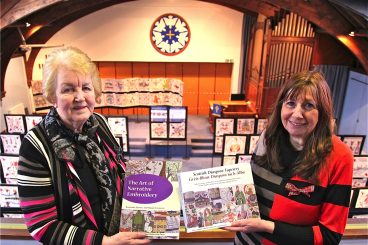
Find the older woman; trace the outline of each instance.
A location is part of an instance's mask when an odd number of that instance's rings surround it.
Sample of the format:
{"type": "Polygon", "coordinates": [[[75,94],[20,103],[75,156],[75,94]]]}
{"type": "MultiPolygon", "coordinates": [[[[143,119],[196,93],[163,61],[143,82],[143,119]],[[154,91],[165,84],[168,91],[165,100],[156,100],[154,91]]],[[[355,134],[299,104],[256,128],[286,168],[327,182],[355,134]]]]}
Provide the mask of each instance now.
{"type": "Polygon", "coordinates": [[[352,177],[353,156],[351,150],[333,134],[332,104],[329,87],[322,75],[317,72],[302,72],[292,76],[290,80],[285,83],[280,92],[266,130],[262,134],[252,158],[252,170],[262,219],[246,219],[237,221],[225,229],[237,232],[235,244],[338,244],[344,231],[348,215],[352,177]]]}
{"type": "Polygon", "coordinates": [[[27,134],[22,143],[19,156],[18,182],[21,207],[24,213],[26,224],[31,235],[37,240],[46,244],[148,244],[149,240],[145,238],[145,234],[136,232],[128,233],[119,232],[122,195],[122,177],[125,167],[122,157],[122,152],[110,131],[103,116],[93,113],[96,99],[101,96],[101,88],[99,74],[95,65],[86,54],[76,48],[68,47],[56,50],[48,55],[44,67],[43,79],[44,95],[53,106],[43,120],[27,134]]]}

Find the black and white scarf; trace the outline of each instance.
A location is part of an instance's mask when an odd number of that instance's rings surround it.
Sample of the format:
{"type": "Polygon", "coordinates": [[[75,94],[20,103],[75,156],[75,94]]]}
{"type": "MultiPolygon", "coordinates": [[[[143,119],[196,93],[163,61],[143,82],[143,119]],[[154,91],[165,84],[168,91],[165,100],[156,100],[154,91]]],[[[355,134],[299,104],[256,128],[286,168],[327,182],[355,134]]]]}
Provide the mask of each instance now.
{"type": "MultiPolygon", "coordinates": [[[[116,211],[116,199],[119,198],[114,182],[116,176],[110,171],[108,161],[98,144],[92,139],[96,139],[96,132],[99,126],[97,119],[93,115],[88,119],[84,125],[81,133],[74,133],[71,129],[67,128],[61,120],[55,108],[52,108],[45,118],[45,128],[57,157],[62,162],[66,163],[69,171],[69,175],[76,175],[76,178],[71,178],[79,196],[83,207],[83,199],[80,193],[84,191],[76,172],[72,170],[80,164],[79,159],[85,162],[90,167],[96,178],[98,185],[98,189],[100,194],[102,215],[104,220],[104,234],[109,235],[115,234],[118,230],[119,226],[119,219],[115,218],[118,213],[120,218],[120,210],[116,211]]],[[[89,205],[89,210],[84,210],[87,216],[97,228],[97,225],[89,205]]],[[[89,204],[88,199],[86,202],[89,204]]]]}

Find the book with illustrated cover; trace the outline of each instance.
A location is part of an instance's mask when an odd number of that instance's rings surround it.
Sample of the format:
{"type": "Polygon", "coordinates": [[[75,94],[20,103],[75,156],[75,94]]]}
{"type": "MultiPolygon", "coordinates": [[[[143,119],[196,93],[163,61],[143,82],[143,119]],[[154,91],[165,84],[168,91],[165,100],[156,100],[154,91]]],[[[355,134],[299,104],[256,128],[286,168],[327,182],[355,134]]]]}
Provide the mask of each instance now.
{"type": "Polygon", "coordinates": [[[124,182],[123,196],[121,218],[120,231],[141,231],[146,232],[147,237],[151,239],[179,239],[180,217],[180,200],[179,187],[177,173],[181,171],[182,161],[129,160],[126,165],[126,170],[124,182]]]}
{"type": "Polygon", "coordinates": [[[192,232],[229,226],[233,221],[246,218],[259,218],[259,210],[250,164],[248,163],[241,163],[230,165],[210,168],[193,171],[183,172],[178,174],[183,214],[184,222],[187,232],[192,232]]]}

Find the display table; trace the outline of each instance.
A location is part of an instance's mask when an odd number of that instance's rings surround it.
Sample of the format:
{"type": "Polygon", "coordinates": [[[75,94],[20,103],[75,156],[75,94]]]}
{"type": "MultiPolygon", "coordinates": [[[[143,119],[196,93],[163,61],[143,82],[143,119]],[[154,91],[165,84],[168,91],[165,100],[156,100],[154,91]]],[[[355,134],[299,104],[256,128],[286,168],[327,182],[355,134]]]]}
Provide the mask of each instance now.
{"type": "MultiPolygon", "coordinates": [[[[180,227],[180,240],[175,242],[216,242],[232,241],[234,237],[234,233],[220,229],[216,229],[207,231],[203,231],[190,233],[186,233],[184,227],[180,227]]],[[[17,240],[28,240],[33,239],[28,232],[23,222],[23,219],[7,218],[0,218],[0,239],[17,240]]],[[[349,219],[346,228],[343,238],[345,240],[364,239],[368,239],[368,219],[349,219]]]]}
{"type": "Polygon", "coordinates": [[[245,101],[241,100],[237,101],[213,100],[209,100],[209,121],[211,125],[211,130],[213,133],[214,123],[214,117],[217,117],[212,114],[213,106],[215,104],[221,105],[223,108],[222,113],[222,117],[232,117],[236,118],[241,117],[247,118],[248,117],[255,117],[257,116],[257,112],[255,108],[252,105],[250,101],[245,101]]]}

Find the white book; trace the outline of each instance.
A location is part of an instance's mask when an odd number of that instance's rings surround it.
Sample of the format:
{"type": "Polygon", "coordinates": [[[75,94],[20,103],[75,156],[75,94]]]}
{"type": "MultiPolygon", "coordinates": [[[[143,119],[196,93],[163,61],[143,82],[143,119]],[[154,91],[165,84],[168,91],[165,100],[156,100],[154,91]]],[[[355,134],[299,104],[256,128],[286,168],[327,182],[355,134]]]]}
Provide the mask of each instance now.
{"type": "Polygon", "coordinates": [[[229,226],[233,221],[246,218],[259,218],[259,209],[255,191],[251,167],[249,163],[241,163],[230,165],[178,173],[184,223],[187,232],[192,232],[229,226]]]}

